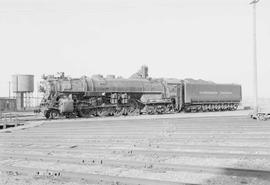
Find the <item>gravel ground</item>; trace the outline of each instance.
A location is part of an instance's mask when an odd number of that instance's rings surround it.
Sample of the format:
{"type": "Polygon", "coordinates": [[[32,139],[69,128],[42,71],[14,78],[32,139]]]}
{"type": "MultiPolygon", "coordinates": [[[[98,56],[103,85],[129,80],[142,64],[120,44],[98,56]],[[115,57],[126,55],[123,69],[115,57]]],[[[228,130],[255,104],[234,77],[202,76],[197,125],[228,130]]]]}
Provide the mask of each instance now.
{"type": "MultiPolygon", "coordinates": [[[[259,158],[249,157],[250,154],[256,154],[260,155],[265,154],[270,156],[270,144],[267,139],[270,134],[270,121],[260,122],[250,119],[245,116],[231,117],[226,113],[221,114],[214,118],[214,113],[208,113],[204,115],[200,113],[194,117],[190,114],[177,116],[173,115],[155,118],[146,116],[136,119],[136,117],[126,118],[109,118],[89,120],[59,120],[33,124],[23,130],[15,129],[10,131],[10,133],[0,133],[0,145],[3,148],[8,147],[8,151],[18,155],[27,155],[25,156],[38,155],[90,159],[97,158],[107,160],[126,161],[164,164],[185,165],[196,165],[208,167],[223,167],[255,169],[266,170],[270,171],[270,158],[259,158]],[[171,152],[177,151],[182,152],[210,152],[220,154],[240,154],[239,157],[219,157],[219,155],[212,155],[208,157],[183,155],[162,155],[158,151],[171,152]],[[209,146],[219,146],[219,148],[204,150],[195,147],[200,145],[209,146]],[[17,142],[7,144],[1,141],[6,141],[15,137],[20,139],[17,142]],[[153,152],[151,153],[128,153],[125,151],[140,150],[153,152]],[[231,138],[234,134],[238,134],[237,137],[248,138],[240,141],[231,138]],[[269,150],[259,151],[251,148],[254,147],[267,147],[269,150]],[[45,139],[51,138],[53,140],[51,133],[55,133],[55,142],[49,142],[45,139]],[[232,150],[222,149],[222,146],[234,146],[236,149],[232,150]],[[246,151],[237,150],[236,146],[250,148],[246,151]],[[259,138],[261,134],[261,139],[252,141],[253,133],[259,138]],[[180,135],[183,139],[177,141],[173,138],[180,135]],[[104,151],[95,150],[95,145],[104,149],[104,151]],[[184,148],[179,146],[188,146],[194,144],[194,148],[184,148]],[[77,144],[75,138],[81,139],[77,144]],[[194,132],[203,134],[198,134],[194,135],[194,132]],[[66,131],[61,131],[62,127],[66,131]],[[60,140],[62,144],[57,143],[60,140]],[[39,150],[40,147],[45,150],[39,150]],[[40,139],[36,142],[36,138],[40,139]],[[165,144],[169,142],[169,146],[165,144]],[[31,138],[26,140],[27,137],[31,138]]],[[[180,171],[167,169],[134,167],[127,166],[99,165],[86,165],[57,162],[8,159],[0,158],[0,166],[6,166],[36,168],[47,170],[51,170],[66,171],[123,177],[141,178],[165,181],[194,183],[214,185],[225,184],[236,185],[240,184],[263,185],[270,185],[270,180],[264,178],[244,176],[234,176],[226,175],[226,171],[217,174],[205,172],[180,171]]],[[[77,185],[92,184],[86,181],[72,181],[67,177],[56,178],[45,176],[36,176],[32,174],[13,172],[3,170],[0,174],[0,184],[29,184],[33,185],[40,184],[56,184],[77,185]]],[[[7,151],[0,150],[0,155],[7,151]]],[[[232,116],[238,116],[234,112],[232,116]]]]}

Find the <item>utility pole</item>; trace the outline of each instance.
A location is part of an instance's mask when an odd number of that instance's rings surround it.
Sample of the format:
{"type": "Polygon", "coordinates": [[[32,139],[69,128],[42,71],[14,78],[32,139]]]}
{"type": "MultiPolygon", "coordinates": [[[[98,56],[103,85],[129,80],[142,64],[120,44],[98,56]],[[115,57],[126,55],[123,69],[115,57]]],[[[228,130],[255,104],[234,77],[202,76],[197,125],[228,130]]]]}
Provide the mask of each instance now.
{"type": "Polygon", "coordinates": [[[9,100],[11,97],[11,91],[10,90],[11,86],[11,82],[9,80],[9,100]]]}
{"type": "Polygon", "coordinates": [[[257,71],[257,47],[256,28],[256,4],[260,1],[258,0],[254,0],[250,3],[253,7],[253,72],[254,94],[254,114],[257,114],[258,112],[259,107],[258,104],[258,88],[257,71]]]}

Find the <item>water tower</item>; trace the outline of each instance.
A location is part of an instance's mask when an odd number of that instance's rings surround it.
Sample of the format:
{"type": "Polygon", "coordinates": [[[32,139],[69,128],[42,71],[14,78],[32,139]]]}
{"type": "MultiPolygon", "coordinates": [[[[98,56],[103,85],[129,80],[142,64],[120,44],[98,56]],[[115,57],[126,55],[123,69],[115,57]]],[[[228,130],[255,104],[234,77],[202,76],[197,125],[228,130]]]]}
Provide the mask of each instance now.
{"type": "Polygon", "coordinates": [[[15,93],[16,94],[17,110],[23,110],[26,108],[32,107],[31,106],[31,98],[33,97],[34,85],[34,75],[28,75],[19,74],[15,75],[12,75],[12,81],[13,93],[15,93]]]}

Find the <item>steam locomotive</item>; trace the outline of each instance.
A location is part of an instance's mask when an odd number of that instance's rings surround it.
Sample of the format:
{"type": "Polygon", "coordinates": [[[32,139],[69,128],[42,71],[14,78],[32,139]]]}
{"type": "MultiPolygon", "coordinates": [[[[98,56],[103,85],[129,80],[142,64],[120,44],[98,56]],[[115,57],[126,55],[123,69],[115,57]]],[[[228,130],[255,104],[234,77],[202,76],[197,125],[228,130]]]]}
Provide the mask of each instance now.
{"type": "Polygon", "coordinates": [[[43,76],[43,81],[41,82],[40,91],[45,93],[41,102],[40,107],[46,118],[55,118],[59,116],[64,116],[68,118],[75,117],[108,116],[109,115],[114,116],[140,114],[160,114],[178,112],[183,111],[188,112],[211,111],[215,111],[236,110],[242,98],[241,89],[241,85],[231,84],[217,84],[212,82],[202,81],[170,79],[152,79],[148,77],[148,68],[144,66],[139,71],[127,79],[110,75],[105,78],[100,75],[95,75],[90,78],[85,76],[78,78],[70,78],[61,73],[57,76],[43,76]]]}

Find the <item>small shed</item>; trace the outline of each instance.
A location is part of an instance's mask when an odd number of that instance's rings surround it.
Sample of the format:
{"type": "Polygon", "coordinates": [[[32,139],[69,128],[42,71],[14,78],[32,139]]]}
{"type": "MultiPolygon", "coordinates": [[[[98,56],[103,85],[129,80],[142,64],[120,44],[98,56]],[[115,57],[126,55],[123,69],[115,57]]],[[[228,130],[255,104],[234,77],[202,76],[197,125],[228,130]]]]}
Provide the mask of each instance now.
{"type": "Polygon", "coordinates": [[[0,111],[3,112],[16,111],[16,100],[17,99],[13,98],[0,97],[0,111]]]}

